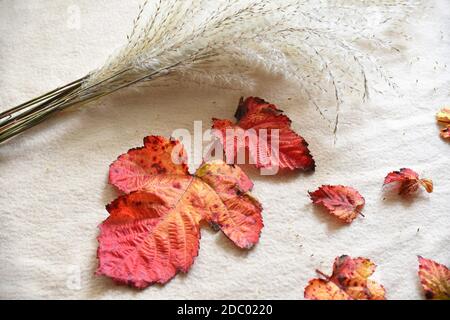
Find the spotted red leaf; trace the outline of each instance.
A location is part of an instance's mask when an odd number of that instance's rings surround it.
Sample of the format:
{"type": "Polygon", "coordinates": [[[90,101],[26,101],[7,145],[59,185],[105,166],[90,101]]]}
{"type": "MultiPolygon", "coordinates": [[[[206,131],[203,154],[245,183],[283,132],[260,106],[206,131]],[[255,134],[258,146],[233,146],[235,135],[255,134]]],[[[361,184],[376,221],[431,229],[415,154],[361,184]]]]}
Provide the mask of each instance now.
{"type": "Polygon", "coordinates": [[[450,107],[445,107],[447,108],[444,108],[439,112],[436,115],[438,122],[444,126],[441,130],[440,136],[445,139],[450,139],[450,107]]]}
{"type": "Polygon", "coordinates": [[[171,279],[178,271],[187,272],[198,253],[201,221],[206,221],[222,230],[225,235],[240,248],[249,248],[257,243],[263,225],[260,204],[249,192],[253,185],[247,176],[236,166],[230,166],[221,161],[216,161],[204,164],[197,171],[195,175],[190,175],[187,170],[185,152],[180,143],[160,137],[151,136],[144,139],[144,148],[133,149],[118,158],[110,167],[110,183],[129,194],[120,197],[106,207],[110,215],[100,226],[98,257],[99,263],[97,273],[108,276],[119,282],[125,283],[142,288],[154,283],[164,283],[171,279]]]}
{"type": "Polygon", "coordinates": [[[358,191],[353,188],[340,185],[332,186],[334,185],[325,185],[313,192],[309,192],[310,197],[314,204],[323,206],[329,213],[346,223],[351,223],[361,212],[365,203],[365,199],[360,195],[358,191]]]}
{"type": "Polygon", "coordinates": [[[305,290],[304,294],[305,298],[315,300],[385,300],[385,290],[383,286],[368,278],[374,273],[376,266],[373,262],[366,258],[354,258],[344,255],[336,258],[333,267],[333,272],[331,276],[328,276],[319,271],[316,271],[325,279],[315,279],[311,280],[305,290]]]}
{"type": "Polygon", "coordinates": [[[398,171],[394,171],[388,174],[385,178],[384,182],[384,186],[394,183],[400,195],[410,195],[415,193],[418,189],[421,184],[426,190],[429,194],[433,191],[433,184],[432,180],[428,179],[420,179],[417,173],[411,169],[403,168],[398,171]]]}
{"type": "Polygon", "coordinates": [[[418,256],[419,264],[419,270],[418,272],[421,283],[427,299],[446,300],[450,300],[450,272],[449,268],[432,260],[428,259],[418,256]]]}
{"type": "Polygon", "coordinates": [[[291,120],[280,110],[274,105],[255,97],[250,97],[246,99],[241,98],[238,108],[235,114],[237,121],[235,124],[228,120],[213,119],[213,128],[223,146],[227,162],[236,162],[240,163],[238,156],[240,152],[244,151],[248,154],[250,163],[255,165],[258,168],[270,168],[275,167],[283,169],[286,168],[291,169],[314,170],[315,164],[308,148],[308,143],[300,136],[291,129],[291,120]],[[278,131],[278,140],[276,135],[278,131]]]}

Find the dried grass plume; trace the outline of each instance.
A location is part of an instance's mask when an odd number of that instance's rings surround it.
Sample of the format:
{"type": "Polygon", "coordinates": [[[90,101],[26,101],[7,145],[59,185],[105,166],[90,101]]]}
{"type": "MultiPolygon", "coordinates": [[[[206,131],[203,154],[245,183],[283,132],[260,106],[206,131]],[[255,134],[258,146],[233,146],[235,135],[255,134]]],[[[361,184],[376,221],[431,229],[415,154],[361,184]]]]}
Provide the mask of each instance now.
{"type": "Polygon", "coordinates": [[[399,50],[388,41],[378,36],[381,31],[402,21],[421,2],[412,0],[364,0],[360,1],[344,0],[331,1],[317,0],[298,1],[232,0],[211,1],[205,0],[146,0],[141,5],[132,30],[127,38],[127,44],[101,67],[82,78],[4,112],[0,116],[0,143],[41,122],[53,114],[74,105],[84,104],[118,90],[146,81],[171,77],[192,79],[200,83],[222,83],[240,86],[251,84],[254,71],[258,69],[294,80],[306,97],[323,116],[322,109],[316,98],[324,95],[331,96],[335,100],[336,116],[333,122],[334,132],[338,128],[340,108],[346,95],[357,95],[363,100],[368,98],[370,85],[368,74],[375,73],[391,86],[392,82],[366,49],[367,45],[394,51],[399,50]]]}

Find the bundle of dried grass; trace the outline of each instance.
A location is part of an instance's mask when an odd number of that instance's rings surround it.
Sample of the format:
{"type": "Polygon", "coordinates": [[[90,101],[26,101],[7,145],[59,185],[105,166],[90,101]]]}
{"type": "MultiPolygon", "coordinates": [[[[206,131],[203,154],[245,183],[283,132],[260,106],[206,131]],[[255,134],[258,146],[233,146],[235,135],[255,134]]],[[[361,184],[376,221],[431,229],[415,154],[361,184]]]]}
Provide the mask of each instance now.
{"type": "Polygon", "coordinates": [[[369,69],[384,75],[380,67],[372,61],[370,56],[359,44],[367,42],[395,50],[389,42],[380,39],[376,35],[386,24],[401,20],[417,5],[418,1],[386,0],[364,0],[360,1],[344,0],[331,1],[319,0],[267,1],[263,0],[221,1],[193,0],[146,0],[141,7],[126,45],[103,66],[84,77],[6,111],[0,114],[0,143],[43,121],[55,113],[75,105],[84,104],[121,89],[140,83],[166,77],[190,78],[202,83],[237,83],[244,86],[252,82],[252,70],[261,69],[295,80],[307,98],[322,112],[314,97],[330,93],[335,100],[336,112],[333,131],[337,129],[342,98],[347,93],[358,94],[362,100],[370,95],[367,75],[369,69]]]}

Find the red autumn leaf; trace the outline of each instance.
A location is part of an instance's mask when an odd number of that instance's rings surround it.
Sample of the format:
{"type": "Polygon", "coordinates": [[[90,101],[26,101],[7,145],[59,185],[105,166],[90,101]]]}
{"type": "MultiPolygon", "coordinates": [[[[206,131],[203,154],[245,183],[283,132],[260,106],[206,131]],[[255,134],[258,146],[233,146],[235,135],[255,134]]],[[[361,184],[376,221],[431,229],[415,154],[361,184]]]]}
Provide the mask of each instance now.
{"type": "Polygon", "coordinates": [[[309,192],[310,197],[315,205],[321,205],[327,209],[329,213],[346,223],[351,223],[361,212],[365,203],[365,199],[360,195],[358,191],[353,188],[340,185],[333,186],[331,185],[325,185],[313,192],[309,192]]]}
{"type": "Polygon", "coordinates": [[[266,168],[277,167],[283,169],[287,168],[290,169],[314,170],[315,164],[308,148],[308,143],[291,129],[291,120],[280,110],[274,105],[255,97],[249,97],[244,101],[242,97],[234,117],[238,120],[235,125],[229,120],[225,120],[213,119],[213,129],[216,129],[214,133],[223,145],[227,162],[236,162],[237,155],[243,150],[247,152],[251,164],[253,164],[258,168],[266,168]],[[278,130],[278,140],[272,140],[272,134],[278,130]]]}
{"type": "Polygon", "coordinates": [[[433,184],[432,180],[428,179],[420,179],[418,174],[414,171],[407,168],[403,168],[398,171],[394,171],[388,174],[385,178],[384,182],[384,186],[394,183],[398,190],[399,195],[410,195],[415,193],[418,189],[421,184],[426,190],[429,193],[433,192],[433,184]]]}
{"type": "Polygon", "coordinates": [[[162,137],[151,136],[144,139],[144,147],[130,150],[127,154],[122,155],[110,166],[110,183],[129,194],[121,196],[106,207],[110,215],[100,226],[98,255],[99,263],[97,274],[108,276],[119,282],[142,288],[154,283],[166,283],[179,272],[187,272],[198,254],[201,222],[205,221],[218,228],[233,242],[240,248],[249,248],[257,243],[263,226],[260,203],[248,193],[254,185],[238,166],[229,166],[220,160],[204,164],[198,169],[195,175],[189,175],[187,168],[185,151],[178,141],[168,140],[162,137]],[[172,156],[180,161],[172,162],[172,156]]]}
{"type": "Polygon", "coordinates": [[[418,256],[419,264],[419,269],[418,274],[427,299],[444,300],[450,300],[450,272],[449,268],[432,260],[428,259],[418,256]]]}
{"type": "Polygon", "coordinates": [[[343,255],[336,258],[333,267],[333,272],[331,276],[328,276],[319,271],[316,271],[325,279],[315,279],[311,280],[305,290],[304,294],[305,298],[313,300],[385,300],[385,290],[383,286],[368,278],[374,273],[376,266],[373,262],[365,258],[357,258],[353,259],[346,255],[343,255]]]}

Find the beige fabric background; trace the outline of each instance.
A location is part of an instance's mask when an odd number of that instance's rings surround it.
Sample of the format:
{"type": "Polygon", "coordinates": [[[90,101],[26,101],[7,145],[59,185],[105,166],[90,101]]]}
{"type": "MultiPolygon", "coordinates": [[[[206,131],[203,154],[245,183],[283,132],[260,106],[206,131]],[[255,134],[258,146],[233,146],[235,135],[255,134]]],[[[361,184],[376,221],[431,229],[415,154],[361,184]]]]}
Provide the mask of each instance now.
{"type": "MultiPolygon", "coordinates": [[[[85,109],[63,114],[0,147],[0,298],[48,298],[215,299],[222,298],[303,299],[303,290],[316,268],[329,273],[334,257],[343,254],[369,257],[379,265],[374,278],[384,284],[390,299],[420,299],[422,295],[417,276],[417,254],[450,265],[450,186],[449,165],[450,145],[439,138],[434,115],[439,108],[450,103],[450,1],[428,1],[434,6],[413,20],[409,32],[411,37],[399,55],[380,57],[380,61],[392,75],[404,94],[373,95],[369,103],[347,105],[342,112],[338,141],[334,146],[331,131],[315,110],[305,104],[295,87],[277,79],[264,79],[252,90],[188,87],[179,85],[118,93],[85,109]],[[316,173],[261,177],[249,171],[256,184],[254,192],[264,205],[264,228],[259,244],[250,252],[238,250],[222,235],[203,228],[200,253],[188,275],[179,275],[165,286],[154,286],[142,291],[116,285],[105,277],[95,277],[98,224],[108,216],[103,206],[117,195],[107,183],[108,165],[120,154],[132,147],[139,146],[144,136],[150,134],[169,135],[176,128],[193,128],[193,120],[201,120],[209,127],[211,117],[232,117],[240,95],[258,95],[279,105],[293,120],[293,127],[305,137],[317,162],[316,173]],[[366,197],[365,218],[358,218],[351,226],[342,226],[310,204],[306,192],[326,183],[352,185],[366,197]],[[413,202],[383,195],[381,185],[386,172],[408,166],[435,181],[434,194],[420,193],[413,202]]],[[[0,111],[82,76],[102,63],[107,56],[123,42],[137,11],[138,1],[103,0],[55,1],[1,0],[0,8],[0,111]],[[72,18],[78,11],[80,15],[79,29],[72,18]]]]}

